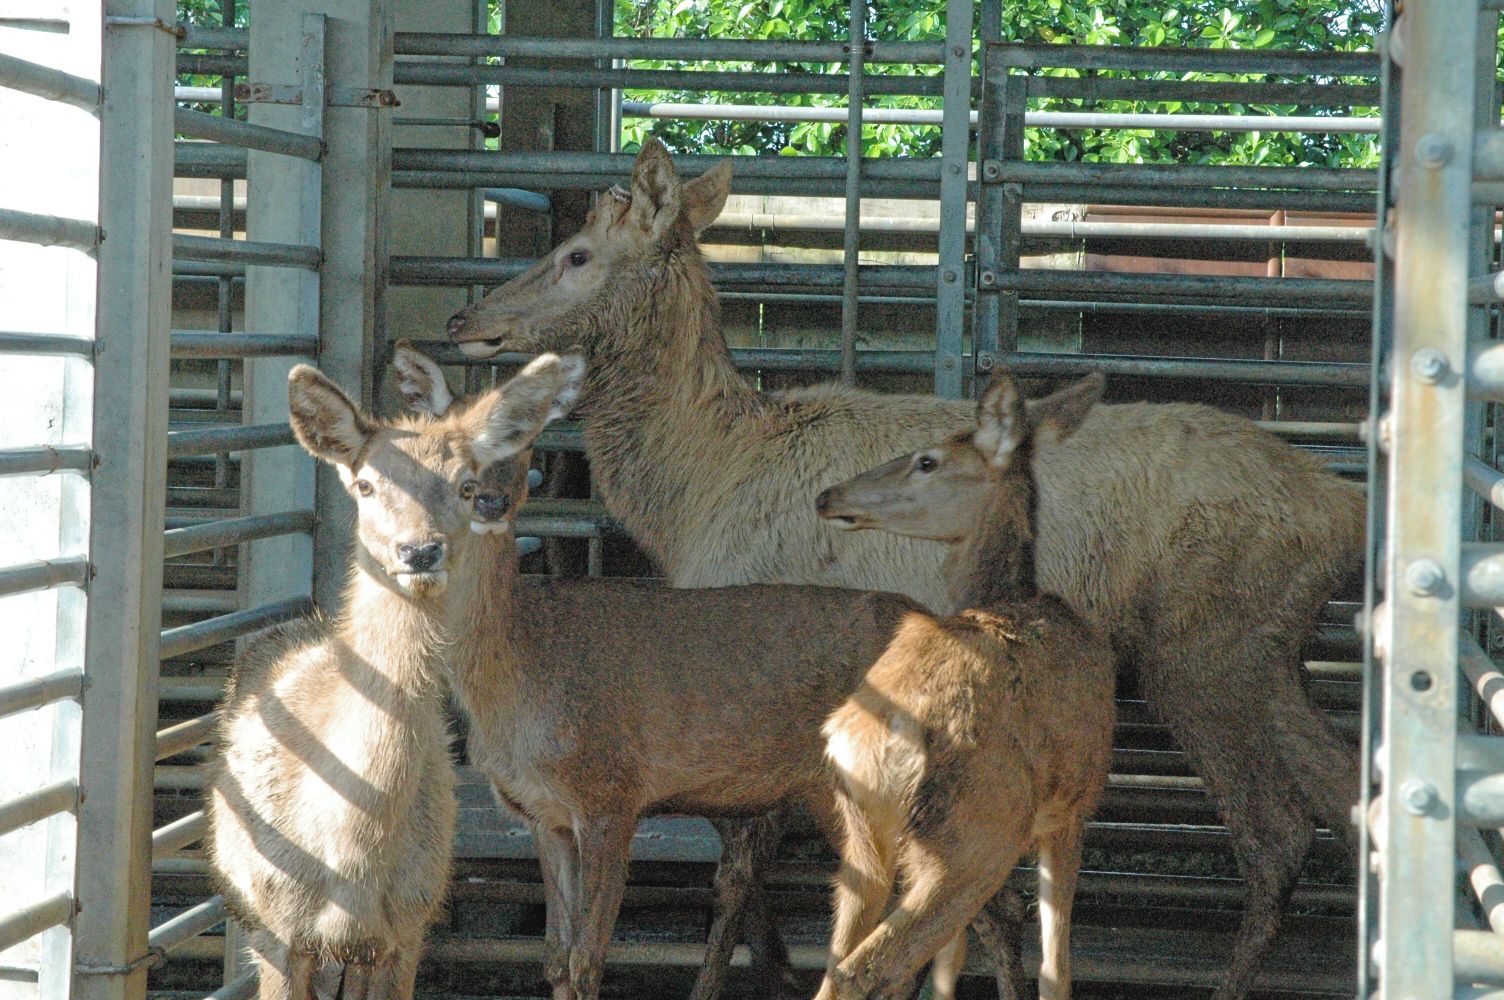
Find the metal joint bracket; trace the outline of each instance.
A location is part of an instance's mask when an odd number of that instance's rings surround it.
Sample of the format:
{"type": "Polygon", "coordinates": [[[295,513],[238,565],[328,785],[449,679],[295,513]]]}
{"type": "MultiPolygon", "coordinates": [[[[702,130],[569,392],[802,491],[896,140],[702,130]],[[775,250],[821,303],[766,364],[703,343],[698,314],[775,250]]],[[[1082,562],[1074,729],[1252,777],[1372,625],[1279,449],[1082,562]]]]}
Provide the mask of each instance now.
{"type": "MultiPolygon", "coordinates": [[[[328,88],[326,92],[326,106],[388,108],[400,106],[400,102],[394,91],[371,88],[328,88]]],[[[302,104],[302,87],[294,85],[282,85],[263,83],[242,83],[235,86],[235,99],[244,103],[302,104]]]]}
{"type": "Polygon", "coordinates": [[[75,973],[79,975],[96,976],[124,976],[129,975],[143,968],[155,968],[166,960],[166,950],[160,947],[149,947],[145,954],[123,965],[92,965],[80,963],[74,966],[75,973]]]}
{"type": "Polygon", "coordinates": [[[995,367],[996,361],[995,354],[991,351],[983,350],[977,352],[974,363],[976,371],[979,373],[991,371],[995,367]]]}
{"type": "Polygon", "coordinates": [[[105,16],[104,21],[105,28],[122,27],[148,27],[161,30],[177,39],[183,39],[186,35],[186,28],[174,22],[169,22],[162,19],[143,16],[105,16]]]}

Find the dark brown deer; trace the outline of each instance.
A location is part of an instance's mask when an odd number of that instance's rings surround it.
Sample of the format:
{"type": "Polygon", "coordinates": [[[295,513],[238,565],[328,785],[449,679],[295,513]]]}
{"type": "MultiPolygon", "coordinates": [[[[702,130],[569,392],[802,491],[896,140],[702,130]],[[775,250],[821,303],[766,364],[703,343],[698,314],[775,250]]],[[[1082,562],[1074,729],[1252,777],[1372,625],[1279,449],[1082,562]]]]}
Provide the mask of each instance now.
{"type": "Polygon", "coordinates": [[[948,543],[947,577],[954,602],[965,610],[946,618],[909,618],[853,697],[826,721],[827,753],[838,775],[838,806],[845,830],[829,968],[818,1000],[904,996],[916,970],[950,940],[964,944],[965,929],[1027,851],[1038,851],[1043,956],[1040,1000],[1066,1000],[1070,992],[1070,922],[1085,825],[1105,786],[1112,757],[1114,656],[1109,644],[1059,598],[1039,591],[1035,579],[1036,490],[1032,470],[1036,443],[1053,444],[1069,435],[1102,391],[1101,378],[1088,379],[1070,392],[1074,405],[1036,434],[1014,383],[1006,375],[997,378],[977,408],[977,428],[830,488],[816,500],[822,515],[853,528],[875,528],[948,543]],[[882,918],[897,875],[904,888],[891,913],[882,918]]]}
{"type": "Polygon", "coordinates": [[[356,503],[358,541],[340,615],[286,624],[257,635],[237,660],[218,735],[219,755],[210,782],[211,849],[216,876],[232,912],[249,928],[263,999],[402,1000],[411,996],[425,928],[442,902],[448,879],[456,805],[442,700],[450,635],[446,605],[471,603],[463,587],[480,573],[475,560],[489,555],[470,525],[484,469],[527,447],[557,406],[569,404],[578,388],[583,364],[550,356],[538,359],[507,385],[482,397],[483,408],[445,418],[385,422],[362,413],[332,382],[307,365],[293,368],[288,388],[292,427],[305,450],[336,467],[356,503]]]}

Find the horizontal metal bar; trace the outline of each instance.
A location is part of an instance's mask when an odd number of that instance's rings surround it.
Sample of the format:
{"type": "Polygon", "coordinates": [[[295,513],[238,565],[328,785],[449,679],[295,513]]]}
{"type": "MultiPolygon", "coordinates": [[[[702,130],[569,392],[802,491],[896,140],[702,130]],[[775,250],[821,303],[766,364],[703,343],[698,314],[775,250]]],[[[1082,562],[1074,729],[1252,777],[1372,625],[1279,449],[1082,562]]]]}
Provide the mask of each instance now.
{"type": "Polygon", "coordinates": [[[100,232],[97,225],[88,221],[18,211],[9,209],[0,209],[0,240],[10,240],[52,247],[63,247],[93,253],[99,244],[100,232]]]}
{"type": "Polygon", "coordinates": [[[996,160],[985,160],[980,174],[983,183],[1019,183],[1046,182],[1058,188],[1067,185],[1078,185],[1087,188],[1104,185],[1158,189],[1162,192],[1180,187],[1203,187],[1260,188],[1274,190],[1372,192],[1376,190],[1377,172],[1373,170],[1350,168],[1220,166],[1199,164],[1153,164],[996,160]]]}
{"type": "Polygon", "coordinates": [[[1370,193],[1227,187],[1180,187],[1173,184],[1163,188],[1126,184],[1102,184],[1088,189],[1078,184],[1053,184],[1048,179],[1024,185],[1023,199],[1026,204],[1090,203],[1130,206],[1236,209],[1271,211],[1280,210],[1319,213],[1372,213],[1374,195],[1370,193]]]}
{"type": "Polygon", "coordinates": [[[295,444],[297,440],[288,424],[263,424],[257,425],[177,431],[168,434],[168,457],[173,459],[192,456],[225,453],[285,446],[295,444]]]}
{"type": "MultiPolygon", "coordinates": [[[[790,73],[774,71],[643,70],[616,68],[567,68],[485,64],[477,65],[399,60],[394,63],[393,81],[397,84],[466,87],[489,84],[551,88],[635,89],[642,90],[685,90],[697,93],[723,91],[793,94],[848,94],[848,75],[844,73],[790,73]]],[[[863,75],[864,90],[871,95],[941,96],[941,76],[863,75]]]]}
{"type": "Polygon", "coordinates": [[[1474,144],[1471,152],[1473,177],[1476,182],[1496,182],[1504,180],[1504,130],[1497,126],[1479,128],[1474,137],[1474,144]]]}
{"type": "Polygon", "coordinates": [[[254,150],[286,155],[316,162],[322,159],[324,152],[324,143],[316,137],[209,114],[177,106],[174,111],[174,129],[181,135],[254,150]]]}
{"type": "Polygon", "coordinates": [[[23,795],[0,804],[0,836],[4,835],[57,814],[76,810],[79,797],[79,787],[74,779],[66,779],[36,789],[23,795]]]}
{"type": "Polygon", "coordinates": [[[309,335],[257,334],[239,332],[223,333],[211,331],[173,331],[171,335],[171,355],[173,359],[274,357],[285,356],[316,357],[320,346],[318,336],[309,335]]]}
{"type": "Polygon", "coordinates": [[[0,355],[57,356],[75,356],[92,358],[94,347],[94,339],[67,335],[51,334],[0,333],[0,355]]]}
{"type": "Polygon", "coordinates": [[[1013,291],[1043,295],[1131,296],[1137,298],[1156,298],[1162,296],[1195,297],[1204,301],[1255,304],[1288,305],[1293,302],[1312,302],[1359,305],[1369,302],[1373,282],[1363,280],[1303,278],[1273,278],[1160,273],[1137,273],[1020,268],[1012,270],[982,271],[978,276],[982,294],[990,290],[1013,291]]]}
{"type": "Polygon", "coordinates": [[[174,145],[174,172],[176,177],[187,178],[210,178],[243,179],[247,176],[248,152],[241,148],[199,141],[176,141],[174,145]]]}
{"type": "Polygon", "coordinates": [[[151,841],[153,858],[155,858],[178,851],[204,838],[209,833],[209,820],[206,810],[199,809],[167,824],[153,832],[151,841]]]}
{"type": "Polygon", "coordinates": [[[47,589],[62,585],[84,586],[88,580],[89,566],[86,558],[75,556],[33,562],[0,568],[0,597],[47,589]]]}
{"type": "Polygon", "coordinates": [[[1504,606],[1504,546],[1477,542],[1463,542],[1461,546],[1460,566],[1461,586],[1461,600],[1464,606],[1472,608],[1483,608],[1504,606]]]}
{"type": "Polygon", "coordinates": [[[1454,932],[1453,962],[1454,974],[1460,983],[1504,985],[1504,937],[1491,931],[1467,929],[1459,929],[1454,932]]]}
{"type": "Polygon", "coordinates": [[[206,550],[231,546],[258,539],[296,533],[312,532],[316,519],[313,510],[290,511],[228,519],[207,524],[169,530],[164,533],[164,558],[172,558],[206,550]]]}
{"type": "Polygon", "coordinates": [[[92,451],[84,445],[64,445],[0,450],[0,477],[27,475],[45,475],[61,471],[88,472],[92,465],[92,451]]]}
{"type": "Polygon", "coordinates": [[[1466,381],[1469,395],[1478,399],[1496,402],[1504,401],[1504,342],[1486,341],[1469,345],[1466,362],[1466,381]]]}
{"type": "Polygon", "coordinates": [[[78,669],[68,669],[13,683],[0,688],[0,718],[43,706],[62,699],[79,697],[83,687],[83,672],[78,669]]]}
{"type": "Polygon", "coordinates": [[[1496,828],[1504,826],[1504,774],[1494,769],[1479,769],[1460,766],[1456,776],[1457,821],[1459,825],[1496,828]]]}
{"type": "Polygon", "coordinates": [[[69,892],[61,892],[0,918],[0,953],[51,928],[67,923],[74,915],[74,900],[69,892]]]}
{"type": "Polygon", "coordinates": [[[1368,385],[1370,369],[1365,363],[1297,362],[1227,359],[1172,358],[1095,354],[1059,354],[1039,352],[999,352],[990,356],[994,363],[1017,376],[1074,376],[1097,372],[1110,376],[1195,379],[1269,385],[1299,385],[1360,388],[1368,385]]]}
{"type": "Polygon", "coordinates": [[[0,54],[0,87],[22,92],[75,107],[96,115],[102,100],[100,85],[95,82],[54,68],[41,65],[9,55],[0,54]]]}
{"type": "Polygon", "coordinates": [[[179,52],[176,58],[176,70],[178,76],[192,75],[215,76],[246,76],[249,71],[248,57],[244,55],[235,55],[224,53],[202,54],[179,52]]]}
{"type": "Polygon", "coordinates": [[[322,264],[322,252],[318,247],[298,245],[192,236],[173,234],[172,251],[175,260],[202,261],[278,266],[294,266],[316,269],[322,264]]]}
{"type": "Polygon", "coordinates": [[[1185,73],[1189,72],[1250,73],[1289,76],[1318,76],[1371,77],[1379,75],[1380,57],[1374,52],[1324,52],[1297,50],[1183,48],[1122,46],[1064,46],[1038,43],[988,42],[982,57],[991,66],[1028,69],[1061,68],[1185,73]]]}
{"type": "Polygon", "coordinates": [[[212,738],[220,718],[220,713],[216,710],[199,717],[181,722],[160,731],[156,734],[156,761],[160,761],[207,742],[212,738]]]}
{"type": "MultiPolygon", "coordinates": [[[[162,631],[159,656],[164,660],[194,652],[233,640],[263,628],[310,614],[314,608],[309,597],[296,597],[162,631]]],[[[206,695],[203,700],[217,700],[223,693],[223,685],[215,681],[212,687],[190,693],[206,695]]],[[[180,684],[197,682],[176,682],[165,678],[162,683],[165,691],[171,689],[174,683],[180,684]]],[[[181,700],[200,700],[196,697],[181,700]]]]}
{"type": "Polygon", "coordinates": [[[148,936],[148,947],[169,953],[185,942],[202,934],[225,920],[227,913],[225,902],[222,896],[216,895],[205,901],[181,912],[151,930],[148,936]]]}
{"type": "MultiPolygon", "coordinates": [[[[159,684],[159,697],[163,702],[218,702],[225,693],[226,677],[163,677],[159,684]]],[[[312,602],[305,598],[301,599],[304,609],[303,613],[312,612],[312,602]]],[[[263,625],[257,624],[252,626],[246,631],[253,631],[263,625]]]]}
{"type": "MultiPolygon", "coordinates": [[[[389,263],[388,282],[395,284],[428,285],[501,284],[532,266],[534,261],[500,258],[392,256],[389,263]]],[[[839,264],[815,265],[777,263],[756,264],[710,263],[710,272],[718,288],[741,285],[840,288],[844,269],[839,264]]],[[[889,288],[903,290],[934,289],[938,269],[934,266],[888,265],[863,265],[859,270],[859,281],[862,288],[889,288]]]]}
{"type": "Polygon", "coordinates": [[[1465,635],[1460,639],[1459,662],[1479,698],[1492,714],[1499,724],[1504,725],[1504,673],[1500,672],[1491,659],[1471,636],[1465,635]]]}
{"type": "Polygon", "coordinates": [[[1497,861],[1477,830],[1457,828],[1457,843],[1458,853],[1476,897],[1488,923],[1496,934],[1504,934],[1504,878],[1501,874],[1497,861]]]}
{"type": "MultiPolygon", "coordinates": [[[[635,158],[630,154],[579,152],[509,152],[401,147],[392,151],[393,170],[473,171],[500,170],[537,173],[541,178],[565,173],[608,174],[629,178],[635,158]]],[[[750,156],[736,158],[734,170],[739,177],[845,179],[845,157],[808,157],[750,156]]],[[[941,161],[929,158],[869,158],[862,159],[862,177],[867,180],[940,180],[941,161]]],[[[726,158],[700,155],[681,155],[673,157],[675,168],[682,178],[699,176],[726,158]]]]}
{"type": "Polygon", "coordinates": [[[1381,102],[1378,85],[1355,85],[1320,82],[1299,83],[1145,79],[1092,76],[1077,77],[1033,76],[1026,81],[1029,99],[1044,98],[1081,101],[1120,100],[1157,104],[1171,103],[1252,104],[1290,105],[1311,108],[1378,108],[1381,102]]]}
{"type": "MultiPolygon", "coordinates": [[[[663,61],[764,62],[844,62],[850,55],[850,43],[833,41],[759,40],[692,38],[556,38],[507,35],[398,32],[393,36],[394,55],[492,56],[555,59],[613,59],[663,61]]],[[[943,42],[868,42],[863,46],[865,63],[943,64],[945,56],[943,42]]]]}
{"type": "Polygon", "coordinates": [[[235,979],[207,996],[204,1000],[247,1000],[256,995],[259,981],[257,972],[253,969],[243,973],[235,979]]]}
{"type": "Polygon", "coordinates": [[[1463,476],[1465,483],[1481,497],[1497,508],[1504,510],[1504,475],[1473,456],[1464,456],[1463,476]]]}

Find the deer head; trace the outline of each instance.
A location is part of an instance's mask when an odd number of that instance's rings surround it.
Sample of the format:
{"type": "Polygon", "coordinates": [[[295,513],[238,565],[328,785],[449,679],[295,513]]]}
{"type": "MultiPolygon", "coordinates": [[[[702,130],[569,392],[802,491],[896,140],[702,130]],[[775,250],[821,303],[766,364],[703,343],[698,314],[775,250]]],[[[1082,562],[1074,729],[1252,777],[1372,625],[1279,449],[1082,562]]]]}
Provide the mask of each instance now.
{"type": "Polygon", "coordinates": [[[671,254],[686,247],[697,253],[695,237],[719,215],[729,193],[731,165],[724,160],[698,178],[681,183],[666,149],[655,139],[646,140],[634,164],[630,190],[614,187],[601,196],[582,229],[528,270],[454,315],[447,324],[448,335],[469,357],[486,358],[507,351],[530,353],[563,350],[577,344],[593,355],[600,332],[609,325],[601,317],[617,314],[650,295],[655,277],[671,254]]]}
{"type": "Polygon", "coordinates": [[[963,540],[974,531],[978,510],[1004,477],[1022,477],[1026,486],[1034,446],[1056,443],[1072,435],[1101,396],[1105,382],[1097,373],[1043,399],[1025,403],[1011,377],[1000,371],[978,404],[976,429],[955,435],[935,445],[886,463],[826,490],[815,499],[818,514],[836,526],[847,530],[874,528],[908,536],[952,542],[963,540]]]}
{"type": "Polygon", "coordinates": [[[421,417],[385,421],[362,412],[338,386],[314,368],[299,364],[289,375],[290,421],[299,443],[313,456],[334,465],[357,506],[356,564],[371,578],[411,597],[435,597],[446,588],[449,568],[463,561],[482,507],[487,525],[505,519],[525,496],[526,450],[547,423],[568,410],[578,394],[585,370],[582,358],[541,355],[504,385],[439,418],[421,417]],[[476,498],[488,496],[491,502],[477,505],[476,498]],[[517,487],[517,468],[521,468],[522,485],[517,487]]]}

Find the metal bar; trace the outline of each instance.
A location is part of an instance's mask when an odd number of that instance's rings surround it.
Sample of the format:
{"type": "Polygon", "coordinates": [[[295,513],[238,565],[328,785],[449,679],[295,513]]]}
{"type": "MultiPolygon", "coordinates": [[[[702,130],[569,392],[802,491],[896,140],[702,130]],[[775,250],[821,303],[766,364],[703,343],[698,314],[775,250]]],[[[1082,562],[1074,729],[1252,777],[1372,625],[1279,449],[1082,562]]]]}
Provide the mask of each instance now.
{"type": "Polygon", "coordinates": [[[155,761],[160,761],[198,746],[212,739],[220,718],[220,713],[216,710],[199,717],[176,724],[158,732],[155,761]]]}
{"type": "Polygon", "coordinates": [[[1504,983],[1504,938],[1491,931],[1460,929],[1455,932],[1453,940],[1453,954],[1454,974],[1458,982],[1472,985],[1485,984],[1499,985],[1504,983]]]}
{"type": "Polygon", "coordinates": [[[41,787],[0,805],[0,836],[4,835],[62,812],[73,812],[79,800],[79,784],[70,778],[41,787]]]}
{"type": "MultiPolygon", "coordinates": [[[[544,179],[570,173],[613,176],[619,180],[630,175],[634,161],[632,154],[581,152],[508,152],[402,147],[393,150],[393,170],[471,171],[492,169],[519,172],[535,172],[544,179]]],[[[849,167],[844,156],[798,157],[753,156],[735,159],[737,177],[792,178],[821,178],[845,183],[849,167]]],[[[861,161],[862,177],[874,180],[941,180],[941,162],[933,159],[864,157],[861,161]]],[[[685,179],[700,175],[726,158],[706,155],[681,155],[673,157],[676,172],[685,179]]]]}
{"type": "MultiPolygon", "coordinates": [[[[847,73],[804,74],[769,71],[725,71],[540,68],[490,64],[476,65],[429,62],[399,61],[394,64],[393,80],[397,84],[468,87],[485,84],[523,86],[648,90],[727,91],[790,94],[844,94],[848,92],[847,73]]],[[[940,96],[940,81],[934,77],[871,75],[867,85],[868,95],[940,96]]]]}
{"type": "MultiPolygon", "coordinates": [[[[286,600],[239,612],[162,631],[162,659],[166,660],[214,647],[276,624],[313,614],[313,602],[306,597],[290,597],[286,600]]],[[[208,701],[217,701],[224,692],[223,685],[215,683],[201,691],[195,689],[188,693],[205,695],[208,701]]],[[[196,701],[196,697],[185,701],[196,701]]]]}
{"type": "MultiPolygon", "coordinates": [[[[434,284],[439,285],[500,284],[531,267],[533,262],[502,258],[425,257],[394,255],[390,259],[387,275],[388,281],[395,284],[434,284]]],[[[712,264],[709,269],[718,288],[741,285],[839,288],[844,276],[843,265],[761,264],[712,264]]],[[[860,287],[927,291],[935,286],[934,266],[864,265],[859,268],[860,287]]],[[[1292,284],[1301,279],[1280,279],[1292,284]]]]}
{"type": "Polygon", "coordinates": [[[186,178],[205,177],[217,177],[227,179],[245,179],[247,169],[247,150],[236,147],[200,141],[181,141],[174,144],[174,176],[186,178]]]}
{"type": "Polygon", "coordinates": [[[57,334],[0,333],[0,354],[8,355],[73,356],[91,358],[94,350],[94,341],[88,338],[57,334]]]}
{"type": "Polygon", "coordinates": [[[1473,456],[1466,456],[1464,460],[1463,475],[1465,483],[1481,497],[1498,509],[1504,510],[1504,475],[1473,456]]]}
{"type": "Polygon", "coordinates": [[[1466,381],[1469,394],[1477,399],[1495,402],[1504,401],[1504,343],[1486,341],[1468,345],[1466,356],[1466,381]]]}
{"type": "Polygon", "coordinates": [[[0,208],[0,239],[31,243],[43,246],[57,246],[93,253],[100,243],[100,228],[90,222],[0,208]]]}
{"type": "Polygon", "coordinates": [[[259,979],[256,971],[252,969],[240,974],[213,993],[208,995],[204,1000],[247,1000],[256,995],[259,979]]]}
{"type": "Polygon", "coordinates": [[[1504,675],[1471,636],[1463,636],[1459,659],[1461,668],[1467,677],[1480,701],[1500,724],[1504,726],[1504,675]]]}
{"type": "Polygon", "coordinates": [[[840,381],[848,385],[855,384],[858,319],[858,270],[860,245],[861,193],[863,138],[863,54],[866,29],[866,0],[849,0],[849,40],[845,48],[849,55],[847,132],[846,139],[845,208],[843,220],[843,239],[844,263],[842,288],[840,381]]]}
{"type": "Polygon", "coordinates": [[[165,531],[163,554],[165,558],[172,558],[197,552],[280,535],[311,532],[316,524],[313,510],[295,510],[279,513],[255,515],[218,521],[207,524],[165,531]]]}
{"type": "Polygon", "coordinates": [[[92,81],[60,70],[27,61],[10,55],[0,54],[0,87],[18,91],[49,100],[60,102],[97,115],[101,101],[100,85],[92,81]]]}
{"type": "Polygon", "coordinates": [[[1321,302],[1338,304],[1367,305],[1373,292],[1371,282],[1359,280],[1302,278],[1273,278],[1176,274],[1064,271],[1025,268],[992,272],[978,271],[978,282],[984,292],[992,289],[1049,294],[1130,295],[1137,297],[1182,296],[1244,304],[1287,304],[1291,302],[1321,302]]]}
{"type": "MultiPolygon", "coordinates": [[[[849,42],[823,41],[672,38],[552,38],[505,35],[396,32],[393,43],[395,55],[491,56],[560,59],[616,59],[654,61],[769,62],[835,63],[849,59],[849,42]]],[[[871,63],[896,63],[932,65],[943,63],[943,47],[937,42],[863,42],[864,60],[871,63]]]]}
{"type": "Polygon", "coordinates": [[[937,245],[938,265],[933,279],[936,296],[936,343],[933,364],[935,392],[945,398],[960,398],[963,390],[963,359],[965,324],[966,269],[965,265],[967,184],[970,142],[968,125],[971,112],[972,81],[973,9],[969,0],[946,0],[947,21],[942,113],[944,120],[941,139],[940,220],[937,245]]]}
{"type": "Polygon", "coordinates": [[[1036,76],[1031,81],[1031,97],[1081,101],[1120,100],[1154,103],[1280,104],[1318,108],[1339,108],[1374,107],[1379,105],[1379,86],[1336,84],[1328,82],[1302,83],[1258,83],[1109,78],[1098,76],[1072,77],[1036,76]]]}
{"type": "Polygon", "coordinates": [[[173,359],[243,358],[289,356],[316,357],[319,349],[318,337],[310,335],[258,334],[203,331],[173,331],[171,335],[171,355],[173,359]]]}
{"type": "Polygon", "coordinates": [[[216,454],[287,446],[297,443],[290,426],[284,424],[267,424],[169,432],[168,438],[168,457],[174,459],[192,456],[216,454]]]}
{"type": "Polygon", "coordinates": [[[323,143],[315,137],[285,130],[271,128],[179,107],[175,109],[175,128],[177,133],[195,139],[201,139],[234,146],[296,157],[316,162],[323,157],[323,143]]]}
{"type": "Polygon", "coordinates": [[[1157,73],[1174,72],[1253,73],[1274,75],[1368,77],[1377,76],[1380,70],[1379,57],[1373,52],[1324,52],[1297,50],[1253,50],[1119,46],[1062,46],[1050,44],[994,42],[988,44],[989,56],[1003,66],[1031,69],[1052,68],[1132,70],[1157,73]]]}
{"type": "Polygon", "coordinates": [[[227,909],[223,897],[216,895],[205,901],[185,910],[152,929],[148,937],[148,947],[170,953],[185,942],[204,933],[225,920],[227,909]]]}
{"type": "Polygon", "coordinates": [[[982,183],[1047,183],[1057,190],[1074,184],[1087,189],[1107,185],[1155,189],[1163,199],[1165,191],[1183,187],[1227,187],[1277,190],[1374,192],[1377,172],[1367,169],[1302,167],[1298,168],[1226,166],[1191,164],[1135,164],[1072,162],[1039,162],[999,159],[983,162],[981,172],[982,183]]]}
{"type": "Polygon", "coordinates": [[[232,240],[174,234],[172,238],[173,259],[282,266],[293,266],[316,269],[322,264],[322,251],[316,246],[232,240]]]}
{"type": "MultiPolygon", "coordinates": [[[[1021,235],[1028,237],[1056,237],[1072,240],[1099,238],[1123,239],[1206,240],[1248,241],[1262,243],[1370,243],[1374,230],[1368,225],[1338,226],[1263,225],[1254,224],[1089,222],[1073,220],[1029,220],[1021,224],[1021,235]]],[[[829,215],[755,213],[726,213],[710,225],[710,230],[737,231],[825,232],[841,230],[843,225],[841,217],[829,215]]],[[[927,235],[939,232],[939,219],[919,217],[876,217],[863,215],[861,232],[927,235]]]]}
{"type": "MultiPolygon", "coordinates": [[[[1163,358],[1091,354],[1060,354],[1037,352],[1000,352],[992,356],[992,364],[1007,369],[1011,374],[1026,376],[1078,376],[1097,371],[1110,376],[1175,378],[1273,385],[1302,385],[1361,388],[1367,385],[1368,366],[1360,363],[1263,361],[1259,360],[1163,358]]],[[[988,368],[985,354],[979,361],[979,367],[988,368]]]]}
{"type": "Polygon", "coordinates": [[[89,563],[84,557],[62,557],[57,559],[37,561],[0,568],[0,598],[64,585],[85,586],[89,575],[89,563]]]}
{"type": "Polygon", "coordinates": [[[0,477],[24,475],[45,475],[61,471],[87,472],[92,466],[92,453],[87,447],[80,445],[60,445],[5,450],[0,452],[0,477]]]}
{"type": "Polygon", "coordinates": [[[1495,934],[1504,934],[1504,879],[1501,875],[1497,862],[1478,831],[1467,829],[1458,829],[1458,852],[1485,918],[1495,934]]]}
{"type": "Polygon", "coordinates": [[[68,669],[16,682],[0,688],[0,718],[43,706],[62,699],[78,697],[82,690],[83,673],[76,669],[68,669]]]}
{"type": "Polygon", "coordinates": [[[228,26],[201,25],[184,22],[178,22],[182,33],[178,44],[181,49],[206,49],[243,50],[249,48],[249,33],[247,29],[228,26]]]}
{"type": "Polygon", "coordinates": [[[207,811],[200,809],[169,823],[153,832],[151,845],[152,853],[154,859],[180,850],[204,838],[209,833],[209,823],[207,811]]]}
{"type": "Polygon", "coordinates": [[[49,897],[39,902],[0,918],[0,951],[4,951],[49,929],[66,923],[74,916],[75,906],[71,894],[64,892],[49,897]]]}

